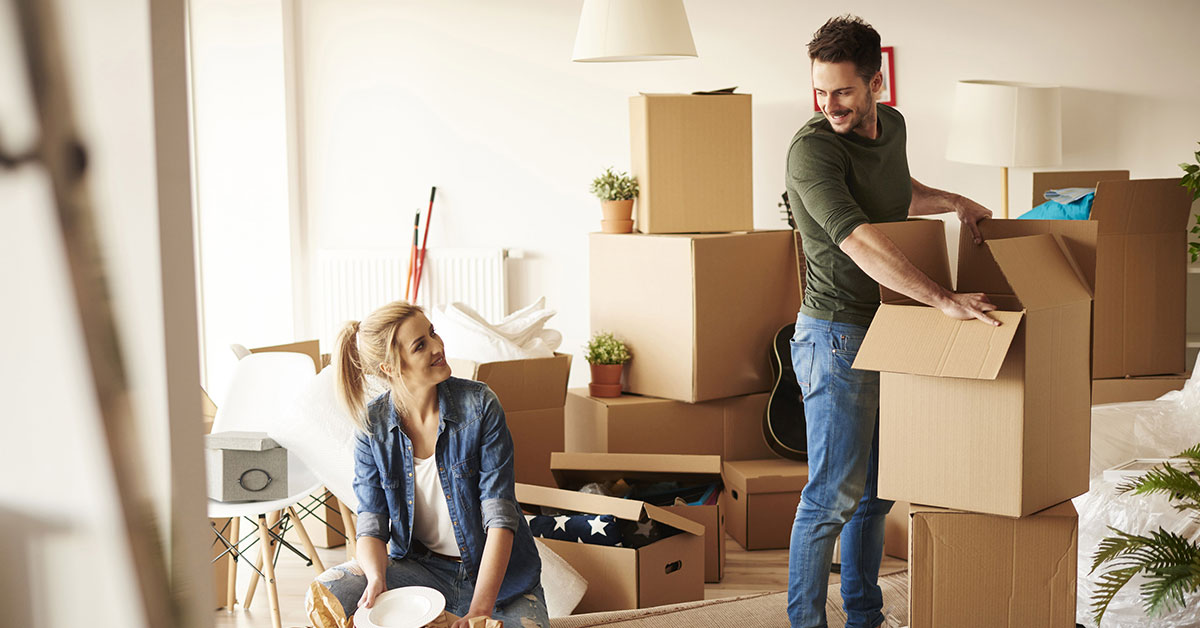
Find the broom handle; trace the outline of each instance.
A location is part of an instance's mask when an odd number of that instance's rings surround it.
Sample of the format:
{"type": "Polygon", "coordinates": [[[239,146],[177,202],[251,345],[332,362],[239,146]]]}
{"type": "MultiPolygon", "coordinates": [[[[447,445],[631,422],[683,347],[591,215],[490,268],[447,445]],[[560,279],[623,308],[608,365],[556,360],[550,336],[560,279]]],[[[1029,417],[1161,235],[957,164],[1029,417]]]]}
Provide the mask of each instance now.
{"type": "Polygon", "coordinates": [[[424,237],[421,246],[417,268],[417,272],[415,284],[413,292],[413,302],[417,301],[417,297],[423,272],[423,267],[427,249],[428,239],[428,233],[431,221],[434,204],[434,200],[436,193],[436,186],[432,186],[425,227],[424,237]]]}

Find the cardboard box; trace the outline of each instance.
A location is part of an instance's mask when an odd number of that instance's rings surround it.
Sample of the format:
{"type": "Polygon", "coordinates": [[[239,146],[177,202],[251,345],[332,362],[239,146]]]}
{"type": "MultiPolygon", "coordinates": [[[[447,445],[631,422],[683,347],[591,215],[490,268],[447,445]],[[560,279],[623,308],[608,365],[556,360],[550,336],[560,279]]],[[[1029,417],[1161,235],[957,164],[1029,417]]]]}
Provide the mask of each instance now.
{"type": "Polygon", "coordinates": [[[627,521],[653,520],[677,529],[682,532],[639,548],[611,547],[546,539],[539,539],[570,564],[588,583],[586,594],[575,609],[576,614],[603,611],[642,608],[704,599],[704,527],[690,519],[643,502],[518,483],[515,488],[518,502],[526,506],[535,506],[582,513],[609,514],[627,521]]]}
{"type": "Polygon", "coordinates": [[[762,422],[768,395],[763,393],[692,404],[665,399],[626,394],[615,398],[598,398],[589,396],[586,388],[568,390],[565,423],[565,451],[572,452],[671,454],[715,454],[726,460],[765,458],[773,456],[763,437],[762,422]]]}
{"type": "Polygon", "coordinates": [[[770,391],[772,378],[769,356],[776,331],[795,320],[800,301],[791,231],[760,231],[747,233],[711,235],[644,235],[592,234],[590,241],[590,310],[592,330],[611,331],[626,342],[633,356],[626,368],[625,391],[691,403],[770,391]]]}
{"type": "Polygon", "coordinates": [[[885,519],[885,532],[884,555],[907,560],[909,556],[909,516],[910,504],[906,502],[895,502],[885,519]]]}
{"type": "MultiPolygon", "coordinates": [[[[557,452],[552,454],[551,469],[556,481],[561,488],[576,490],[588,483],[622,480],[629,482],[678,482],[682,484],[721,483],[722,459],[715,455],[689,455],[574,453],[557,452]]],[[[711,505],[660,506],[665,510],[681,515],[704,526],[705,560],[705,582],[719,582],[723,577],[725,558],[724,516],[718,503],[711,505]]]]}
{"type": "Polygon", "coordinates": [[[550,452],[564,450],[564,410],[571,355],[555,353],[555,357],[482,363],[458,359],[448,359],[453,376],[485,382],[495,392],[505,411],[506,421],[514,442],[515,452],[514,460],[516,481],[554,487],[554,481],[549,470],[550,452]]]}
{"type": "Polygon", "coordinates": [[[1042,203],[1045,190],[1066,187],[1097,187],[1090,220],[1099,223],[1099,240],[1097,245],[1093,349],[1093,377],[1099,379],[1129,376],[1183,373],[1190,365],[1185,362],[1187,261],[1185,255],[1192,200],[1186,189],[1179,185],[1179,178],[1130,180],[1128,171],[1034,173],[1033,178],[1034,205],[1042,203]]]}
{"type": "Polygon", "coordinates": [[[721,504],[725,519],[725,530],[746,550],[770,549],[784,549],[789,547],[792,527],[802,490],[808,480],[808,464],[794,461],[775,458],[759,460],[725,461],[723,467],[724,489],[721,496],[721,504]]]}
{"type": "Polygon", "coordinates": [[[1189,379],[1190,373],[1178,375],[1148,376],[1126,378],[1106,379],[1097,379],[1092,381],[1092,405],[1154,400],[1171,391],[1181,390],[1189,379]]]}
{"type": "Polygon", "coordinates": [[[911,508],[912,536],[909,565],[910,581],[909,624],[911,628],[959,628],[965,626],[985,628],[1075,628],[1078,515],[1069,500],[1029,517],[1017,519],[966,512],[918,507],[911,508]]]}
{"type": "Polygon", "coordinates": [[[746,231],[753,229],[751,98],[750,94],[720,95],[643,94],[630,98],[631,172],[638,179],[640,191],[636,203],[637,229],[644,233],[690,233],[746,231]]]}
{"type": "MultiPolygon", "coordinates": [[[[879,493],[882,498],[1009,516],[1024,516],[1079,495],[1088,489],[1090,398],[1089,360],[1091,291],[1084,252],[1094,250],[1095,224],[1085,221],[1041,221],[1045,223],[1061,222],[1071,233],[988,240],[978,247],[968,240],[960,249],[958,284],[959,292],[985,292],[1000,309],[990,314],[1003,325],[951,319],[935,308],[906,304],[887,292],[853,364],[855,368],[881,371],[879,493]],[[995,271],[980,262],[990,252],[995,271]]],[[[928,254],[944,243],[944,224],[939,221],[910,221],[877,225],[932,278],[948,287],[949,268],[942,257],[928,254]]]]}

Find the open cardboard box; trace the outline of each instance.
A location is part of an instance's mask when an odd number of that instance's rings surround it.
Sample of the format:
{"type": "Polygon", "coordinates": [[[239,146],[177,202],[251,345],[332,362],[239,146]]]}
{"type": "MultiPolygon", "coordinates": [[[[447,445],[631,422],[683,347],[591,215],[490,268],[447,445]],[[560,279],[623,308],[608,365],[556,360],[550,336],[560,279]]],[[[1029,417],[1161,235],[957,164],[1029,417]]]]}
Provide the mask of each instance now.
{"type": "Polygon", "coordinates": [[[753,229],[751,94],[642,94],[630,98],[631,172],[639,181],[640,192],[636,202],[637,228],[642,233],[723,233],[753,229]]]}
{"type": "Polygon", "coordinates": [[[720,498],[727,532],[744,548],[748,550],[788,548],[794,519],[803,488],[808,480],[808,465],[800,462],[776,458],[755,460],[723,461],[724,489],[720,498]]]}
{"type": "Polygon", "coordinates": [[[909,552],[910,595],[909,620],[911,628],[960,628],[965,626],[1003,628],[1075,628],[1078,517],[1070,500],[1032,515],[1017,519],[968,512],[913,506],[910,510],[911,540],[909,552]]]}
{"type": "Polygon", "coordinates": [[[1043,202],[1046,190],[1070,187],[1095,187],[1096,193],[1089,221],[1099,223],[1099,237],[1097,245],[1093,335],[1093,377],[1097,379],[1144,375],[1177,374],[1186,370],[1186,320],[1187,228],[1190,222],[1192,199],[1176,178],[1129,180],[1129,171],[1083,171],[1073,172],[1033,173],[1034,206],[1043,202]]]}
{"type": "MultiPolygon", "coordinates": [[[[678,482],[684,485],[715,483],[720,491],[722,465],[720,455],[625,454],[617,453],[573,453],[555,452],[551,458],[551,469],[556,481],[561,488],[576,490],[588,483],[623,480],[631,484],[637,483],[678,482]]],[[[711,505],[679,505],[661,506],[664,510],[684,516],[704,526],[705,554],[705,582],[718,582],[722,579],[725,561],[724,517],[718,502],[711,505]]]]}
{"type": "MultiPolygon", "coordinates": [[[[1009,516],[1024,516],[1086,492],[1088,485],[1090,402],[1089,358],[1091,295],[1089,252],[1095,250],[1096,223],[1084,221],[988,221],[982,224],[1027,223],[1019,229],[1061,228],[1064,232],[1003,239],[993,237],[976,246],[965,231],[960,253],[957,291],[986,293],[999,309],[990,314],[1003,324],[995,326],[976,320],[955,320],[888,290],[854,361],[854,368],[881,371],[879,493],[882,498],[1009,516]]],[[[876,225],[925,273],[948,289],[950,276],[942,221],[914,221],[876,225]]]]}
{"type": "Polygon", "coordinates": [[[786,324],[794,322],[800,303],[793,232],[788,229],[742,233],[665,235],[591,234],[589,244],[590,321],[592,329],[610,331],[625,341],[633,357],[626,369],[624,391],[691,403],[770,391],[772,380],[769,356],[776,332],[786,324]]]}
{"type": "Polygon", "coordinates": [[[569,390],[566,403],[565,432],[565,451],[570,452],[719,455],[726,460],[766,458],[773,455],[763,436],[761,424],[768,397],[766,393],[748,395],[692,404],[666,399],[626,394],[612,398],[590,397],[586,388],[569,390]]]}
{"type": "Polygon", "coordinates": [[[586,594],[574,611],[580,613],[641,608],[704,599],[704,526],[682,516],[643,502],[518,483],[516,487],[516,499],[525,507],[547,507],[557,510],[596,514],[611,514],[620,519],[630,521],[652,520],[678,529],[679,533],[639,548],[610,547],[548,539],[540,539],[548,547],[568,562],[588,583],[586,594]]]}
{"type": "Polygon", "coordinates": [[[571,358],[568,354],[555,353],[554,357],[480,363],[461,359],[447,359],[454,376],[484,382],[495,392],[505,412],[507,425],[512,436],[515,450],[514,459],[516,481],[551,486],[554,482],[549,470],[550,453],[564,449],[564,410],[571,358]]]}

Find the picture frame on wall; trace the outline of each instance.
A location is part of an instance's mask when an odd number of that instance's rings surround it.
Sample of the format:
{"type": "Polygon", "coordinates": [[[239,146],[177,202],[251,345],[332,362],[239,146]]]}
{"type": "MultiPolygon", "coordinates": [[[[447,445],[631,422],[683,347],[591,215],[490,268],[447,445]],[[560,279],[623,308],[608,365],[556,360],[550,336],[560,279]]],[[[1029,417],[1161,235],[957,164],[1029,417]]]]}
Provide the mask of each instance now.
{"type": "MultiPolygon", "coordinates": [[[[881,71],[883,78],[883,85],[877,102],[891,106],[896,106],[896,93],[894,59],[894,47],[889,46],[881,48],[881,71]]],[[[813,101],[813,111],[820,111],[815,91],[814,89],[812,93],[813,101]]]]}
{"type": "Polygon", "coordinates": [[[894,47],[889,46],[881,48],[882,59],[881,60],[881,71],[883,79],[883,85],[877,102],[891,106],[896,106],[896,90],[894,60],[894,47]]]}

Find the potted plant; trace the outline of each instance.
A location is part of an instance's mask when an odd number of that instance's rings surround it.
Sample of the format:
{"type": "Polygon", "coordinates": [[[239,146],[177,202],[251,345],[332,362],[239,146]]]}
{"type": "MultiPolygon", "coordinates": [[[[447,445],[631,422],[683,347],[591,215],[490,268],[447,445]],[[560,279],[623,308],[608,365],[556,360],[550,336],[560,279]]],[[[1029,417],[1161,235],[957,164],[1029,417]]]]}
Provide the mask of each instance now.
{"type": "MultiPolygon", "coordinates": [[[[1190,192],[1194,201],[1200,198],[1200,151],[1196,151],[1195,156],[1196,163],[1191,164],[1185,163],[1179,164],[1185,173],[1181,180],[1181,185],[1190,192]]],[[[1188,245],[1191,262],[1195,263],[1200,257],[1200,241],[1189,241],[1188,245]]],[[[1195,215],[1195,224],[1190,228],[1190,233],[1200,235],[1200,212],[1195,215]]]]}
{"type": "Polygon", "coordinates": [[[639,190],[637,180],[624,172],[616,173],[609,167],[591,183],[590,192],[601,200],[602,214],[601,226],[604,233],[630,233],[633,229],[632,211],[634,199],[638,196],[639,190]]]}
{"type": "MultiPolygon", "coordinates": [[[[1131,534],[1109,527],[1115,535],[1104,538],[1093,557],[1093,571],[1107,564],[1110,570],[1101,574],[1100,582],[1091,602],[1094,618],[1098,625],[1116,593],[1136,576],[1141,575],[1144,579],[1140,587],[1144,607],[1148,615],[1153,616],[1184,605],[1185,595],[1200,590],[1200,544],[1161,527],[1147,535],[1131,534]]],[[[1179,467],[1164,464],[1135,480],[1118,487],[1118,493],[1148,494],[1162,493],[1167,495],[1176,510],[1191,511],[1200,520],[1200,443],[1174,457],[1186,460],[1179,467]]]]}
{"type": "Polygon", "coordinates": [[[592,382],[589,386],[589,395],[596,397],[619,397],[622,391],[621,380],[624,365],[631,357],[626,345],[609,332],[595,332],[585,346],[586,359],[590,366],[592,382]]]}

